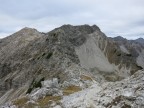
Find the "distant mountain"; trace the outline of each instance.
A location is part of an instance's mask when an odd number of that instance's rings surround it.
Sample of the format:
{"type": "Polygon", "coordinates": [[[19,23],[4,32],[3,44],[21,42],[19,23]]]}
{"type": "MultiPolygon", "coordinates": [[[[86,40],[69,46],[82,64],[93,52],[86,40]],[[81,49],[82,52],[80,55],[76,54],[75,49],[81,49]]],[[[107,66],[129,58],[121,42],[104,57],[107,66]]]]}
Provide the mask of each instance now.
{"type": "Polygon", "coordinates": [[[143,38],[139,38],[135,40],[137,42],[141,44],[144,44],[144,39],[143,38]]]}
{"type": "Polygon", "coordinates": [[[116,41],[126,41],[128,39],[121,37],[123,36],[119,36],[112,38],[116,41]]]}
{"type": "Polygon", "coordinates": [[[105,108],[111,108],[115,106],[119,108],[130,108],[134,106],[135,108],[142,107],[144,99],[142,96],[144,92],[142,88],[144,87],[143,82],[144,72],[142,71],[144,67],[144,47],[142,43],[142,39],[131,41],[119,36],[114,38],[108,38],[105,34],[101,32],[100,28],[95,25],[91,26],[87,25],[76,26],[68,25],[64,25],[47,33],[42,33],[36,30],[37,29],[27,28],[27,27],[5,38],[0,40],[0,104],[3,108],[7,107],[18,108],[31,108],[35,107],[40,108],[105,108]]]}

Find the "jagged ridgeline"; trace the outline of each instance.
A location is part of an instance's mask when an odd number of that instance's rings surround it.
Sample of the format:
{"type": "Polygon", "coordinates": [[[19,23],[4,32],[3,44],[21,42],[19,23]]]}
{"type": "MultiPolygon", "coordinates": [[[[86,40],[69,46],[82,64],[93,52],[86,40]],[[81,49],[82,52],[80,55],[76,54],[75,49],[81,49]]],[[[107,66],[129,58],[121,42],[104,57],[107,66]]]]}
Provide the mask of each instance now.
{"type": "MultiPolygon", "coordinates": [[[[36,30],[37,29],[27,28],[27,27],[5,38],[0,40],[0,105],[6,105],[3,107],[10,105],[14,107],[30,107],[28,108],[36,107],[53,107],[57,105],[57,108],[63,107],[68,108],[73,108],[72,104],[68,107],[64,97],[66,96],[70,96],[75,93],[81,91],[85,93],[83,90],[89,89],[91,91],[90,87],[95,86],[100,90],[104,89],[98,84],[104,85],[106,82],[109,86],[110,81],[113,85],[110,85],[113,89],[114,84],[120,84],[116,81],[123,82],[125,78],[134,77],[132,76],[137,75],[137,71],[144,69],[144,39],[140,38],[136,40],[128,40],[124,38],[119,36],[114,38],[110,38],[105,35],[96,25],[91,26],[87,25],[76,26],[68,25],[64,25],[47,33],[42,33],[36,30]],[[51,102],[55,103],[53,106],[51,102]]],[[[123,95],[116,92],[116,94],[119,94],[119,97],[115,97],[117,100],[109,100],[109,104],[107,103],[107,107],[109,107],[113,105],[112,101],[118,101],[127,100],[120,95],[123,95]]],[[[129,108],[130,108],[128,103],[123,104],[129,108]]],[[[100,108],[106,108],[104,104],[103,107],[97,107],[100,108]]],[[[83,105],[82,108],[83,108],[87,105],[83,105]]]]}

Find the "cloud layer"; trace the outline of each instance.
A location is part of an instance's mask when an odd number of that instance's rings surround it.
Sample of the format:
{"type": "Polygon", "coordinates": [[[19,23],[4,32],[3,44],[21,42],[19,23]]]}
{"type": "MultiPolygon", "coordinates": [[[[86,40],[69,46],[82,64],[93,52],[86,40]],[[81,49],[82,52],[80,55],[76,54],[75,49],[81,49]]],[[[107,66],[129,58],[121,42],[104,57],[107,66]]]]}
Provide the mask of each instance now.
{"type": "Polygon", "coordinates": [[[111,36],[111,37],[119,35],[123,36],[127,38],[132,39],[139,37],[144,37],[144,0],[58,0],[22,0],[24,1],[16,0],[1,0],[0,7],[0,37],[8,36],[8,35],[13,33],[17,31],[26,26],[38,29],[39,31],[46,32],[64,24],[80,25],[84,24],[88,24],[92,25],[94,24],[98,25],[101,29],[107,36],[111,36]]]}

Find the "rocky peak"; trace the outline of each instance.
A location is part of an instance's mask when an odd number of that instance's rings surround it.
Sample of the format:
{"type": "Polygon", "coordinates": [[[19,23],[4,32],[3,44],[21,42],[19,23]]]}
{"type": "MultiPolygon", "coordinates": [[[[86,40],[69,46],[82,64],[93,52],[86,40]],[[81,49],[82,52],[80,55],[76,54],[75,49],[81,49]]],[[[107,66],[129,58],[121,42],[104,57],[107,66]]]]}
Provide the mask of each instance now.
{"type": "Polygon", "coordinates": [[[31,31],[38,31],[34,28],[25,27],[23,28],[18,32],[22,31],[24,32],[31,31]]]}
{"type": "Polygon", "coordinates": [[[116,41],[126,41],[128,39],[121,37],[123,36],[119,36],[112,38],[116,41]]]}
{"type": "Polygon", "coordinates": [[[17,37],[26,36],[34,36],[40,34],[40,32],[39,32],[35,29],[26,27],[22,29],[15,33],[13,34],[16,35],[17,37]]]}
{"type": "Polygon", "coordinates": [[[77,26],[69,25],[64,25],[59,28],[56,29],[61,29],[65,31],[65,32],[78,31],[83,33],[88,34],[92,33],[97,30],[100,30],[99,27],[98,27],[95,25],[92,26],[88,25],[81,25],[77,26]]]}
{"type": "Polygon", "coordinates": [[[137,42],[141,44],[144,44],[144,39],[143,38],[139,38],[133,41],[137,42]]]}
{"type": "Polygon", "coordinates": [[[9,36],[3,39],[2,38],[3,42],[0,43],[4,43],[2,44],[7,43],[8,43],[12,40],[15,41],[19,41],[19,39],[27,40],[31,39],[30,40],[34,38],[38,37],[42,34],[35,29],[26,27],[24,28],[9,36]]]}

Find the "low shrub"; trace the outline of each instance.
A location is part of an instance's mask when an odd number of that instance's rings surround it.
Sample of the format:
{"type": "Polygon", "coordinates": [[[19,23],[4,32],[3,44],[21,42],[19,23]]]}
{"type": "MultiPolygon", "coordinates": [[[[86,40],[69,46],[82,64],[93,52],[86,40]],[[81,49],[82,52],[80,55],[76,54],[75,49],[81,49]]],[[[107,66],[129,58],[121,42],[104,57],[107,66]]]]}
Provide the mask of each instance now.
{"type": "Polygon", "coordinates": [[[42,85],[41,82],[44,81],[44,77],[42,78],[38,81],[33,80],[31,84],[26,93],[26,94],[30,94],[34,88],[39,88],[40,87],[41,89],[42,85]]]}
{"type": "Polygon", "coordinates": [[[47,54],[49,55],[46,56],[46,59],[50,59],[50,57],[54,54],[51,52],[47,54]]]}

